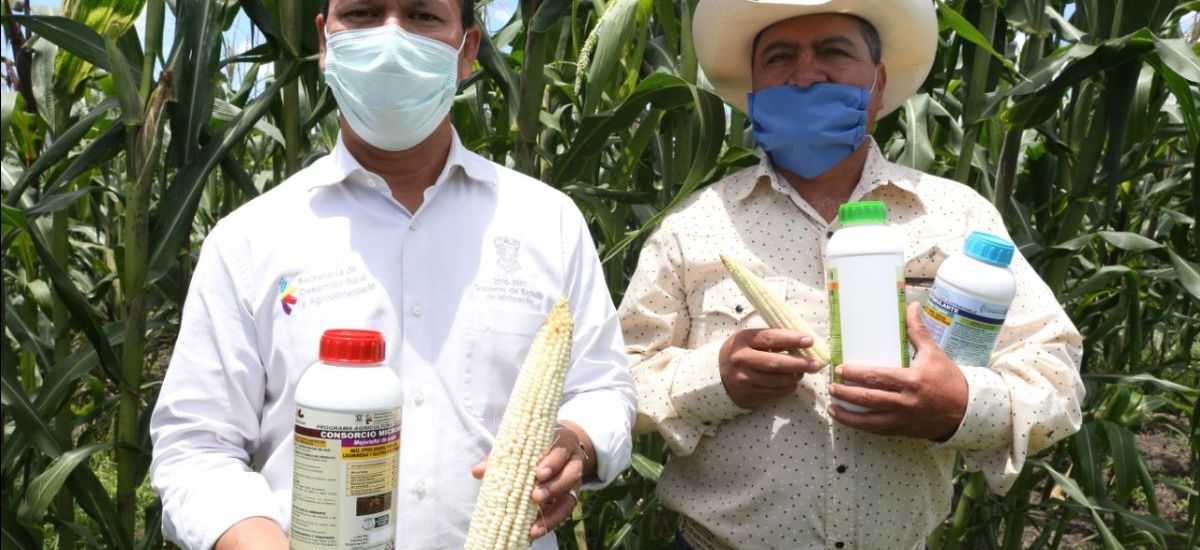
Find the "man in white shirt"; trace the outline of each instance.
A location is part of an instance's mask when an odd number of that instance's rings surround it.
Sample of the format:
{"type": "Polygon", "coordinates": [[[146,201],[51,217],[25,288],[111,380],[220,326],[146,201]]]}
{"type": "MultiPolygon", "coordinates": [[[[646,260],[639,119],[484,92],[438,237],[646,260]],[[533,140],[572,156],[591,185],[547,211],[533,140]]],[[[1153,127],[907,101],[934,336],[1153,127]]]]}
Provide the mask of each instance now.
{"type": "Polygon", "coordinates": [[[537,548],[555,548],[552,530],[570,514],[582,482],[606,484],[629,465],[635,394],[625,363],[619,328],[594,247],[581,214],[564,194],[467,151],[453,131],[448,114],[457,80],[469,75],[481,39],[470,0],[333,0],[316,22],[322,41],[321,67],[340,107],[341,133],[334,151],[222,220],[206,238],[184,309],[180,335],[150,424],[154,448],[151,479],[163,502],[163,529],[167,538],[187,548],[285,548],[290,515],[294,388],[305,369],[316,361],[320,334],[331,327],[381,330],[387,342],[386,364],[397,371],[404,388],[397,515],[397,546],[403,548],[460,548],[479,488],[479,475],[525,354],[546,313],[558,296],[568,296],[576,328],[556,443],[538,467],[538,486],[530,495],[542,510],[529,532],[537,548]]]}

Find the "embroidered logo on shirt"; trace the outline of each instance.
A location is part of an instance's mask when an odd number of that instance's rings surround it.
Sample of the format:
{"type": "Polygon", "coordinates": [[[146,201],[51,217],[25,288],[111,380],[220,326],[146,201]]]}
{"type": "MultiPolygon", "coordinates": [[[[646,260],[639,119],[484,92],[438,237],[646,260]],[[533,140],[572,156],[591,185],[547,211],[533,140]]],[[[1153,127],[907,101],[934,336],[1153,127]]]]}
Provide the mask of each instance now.
{"type": "Polygon", "coordinates": [[[492,240],[496,248],[497,262],[497,267],[506,273],[511,273],[520,269],[519,257],[520,241],[510,237],[497,237],[492,240]]]}
{"type": "Polygon", "coordinates": [[[285,278],[281,278],[278,287],[279,297],[284,314],[290,315],[293,310],[292,306],[296,304],[298,300],[295,295],[296,289],[296,285],[285,278]]]}

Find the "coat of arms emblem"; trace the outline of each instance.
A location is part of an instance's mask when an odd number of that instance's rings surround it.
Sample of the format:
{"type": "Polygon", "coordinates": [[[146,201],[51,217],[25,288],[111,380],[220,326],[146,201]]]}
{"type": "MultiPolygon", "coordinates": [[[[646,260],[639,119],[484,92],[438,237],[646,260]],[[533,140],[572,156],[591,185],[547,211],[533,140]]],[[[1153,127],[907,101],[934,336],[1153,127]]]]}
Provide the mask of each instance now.
{"type": "Polygon", "coordinates": [[[510,237],[497,237],[492,240],[496,248],[497,267],[506,273],[511,273],[520,269],[519,257],[520,241],[510,237]]]}

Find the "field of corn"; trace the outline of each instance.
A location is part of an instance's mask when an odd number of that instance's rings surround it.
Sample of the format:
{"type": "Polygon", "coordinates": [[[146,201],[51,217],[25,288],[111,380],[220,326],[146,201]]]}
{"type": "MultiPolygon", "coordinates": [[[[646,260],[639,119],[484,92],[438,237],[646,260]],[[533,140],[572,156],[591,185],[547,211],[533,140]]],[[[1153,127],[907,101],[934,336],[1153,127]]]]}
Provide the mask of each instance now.
{"type": "MultiPolygon", "coordinates": [[[[3,0],[2,171],[2,450],[0,454],[0,544],[5,548],[160,548],[159,505],[146,480],[150,454],[147,422],[178,325],[181,302],[202,240],[217,220],[330,149],[337,133],[335,107],[316,67],[318,0],[70,0],[31,10],[27,0],[3,0]],[[235,43],[234,30],[243,26],[253,39],[235,43]]],[[[929,541],[930,548],[1196,548],[1200,543],[1200,125],[1200,64],[1196,0],[939,0],[940,43],[934,67],[919,93],[876,126],[874,135],[890,159],[972,185],[1000,209],[1018,246],[1040,272],[1085,336],[1083,375],[1088,391],[1081,432],[1028,461],[1015,487],[1004,498],[992,495],[970,474],[962,474],[954,511],[929,541]]],[[[561,189],[575,199],[593,228],[614,300],[619,301],[643,239],[672,205],[713,180],[756,161],[745,116],[727,111],[698,73],[690,26],[695,0],[479,0],[478,11],[487,27],[475,74],[461,84],[452,119],[467,147],[561,189]]],[[[668,549],[676,527],[652,491],[667,454],[661,439],[642,435],[635,442],[634,466],[607,489],[587,495],[558,536],[564,548],[668,549]]]]}

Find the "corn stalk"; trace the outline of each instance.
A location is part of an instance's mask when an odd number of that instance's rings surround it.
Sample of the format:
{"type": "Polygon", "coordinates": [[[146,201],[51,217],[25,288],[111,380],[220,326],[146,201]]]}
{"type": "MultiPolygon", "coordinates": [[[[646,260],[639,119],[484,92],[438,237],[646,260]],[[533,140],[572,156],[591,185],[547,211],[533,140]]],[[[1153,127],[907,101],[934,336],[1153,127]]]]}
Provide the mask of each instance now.
{"type": "MultiPolygon", "coordinates": [[[[170,340],[200,241],[220,218],[330,148],[336,131],[313,61],[317,1],[147,1],[147,36],[109,30],[108,21],[130,26],[137,15],[115,1],[71,3],[88,13],[64,18],[4,10],[14,80],[3,100],[3,335],[0,339],[5,436],[0,503],[5,548],[39,548],[76,532],[106,548],[157,546],[155,501],[144,484],[145,440],[132,426],[143,425],[159,377],[150,341],[170,340]],[[249,21],[260,41],[250,54],[221,59],[223,37],[235,15],[249,21]],[[177,28],[165,44],[162,19],[174,14],[177,28]],[[265,79],[258,67],[275,67],[265,79]]],[[[1147,450],[1128,443],[1150,432],[1196,437],[1200,351],[1194,344],[1200,324],[1200,125],[1194,3],[1176,1],[950,0],[937,2],[942,31],[935,67],[917,97],[878,123],[873,133],[888,157],[974,186],[1000,207],[1011,234],[1086,337],[1084,376],[1089,385],[1082,432],[1029,460],[1012,492],[1003,498],[974,490],[970,475],[949,520],[930,546],[1066,548],[1088,537],[1108,547],[1193,547],[1198,539],[1200,448],[1187,444],[1188,475],[1174,477],[1148,469],[1147,450]],[[1164,486],[1178,498],[1160,503],[1164,486]],[[1185,518],[1169,515],[1187,501],[1185,518]]],[[[451,115],[466,146],[542,179],[573,197],[592,228],[613,297],[619,300],[643,240],[672,206],[717,179],[758,161],[741,113],[730,112],[700,83],[690,29],[696,0],[514,1],[512,21],[488,21],[477,73],[466,80],[451,115]]],[[[668,548],[674,536],[673,516],[653,495],[668,450],[658,437],[642,436],[635,441],[634,467],[602,491],[588,494],[558,536],[564,548],[668,548]]]]}

